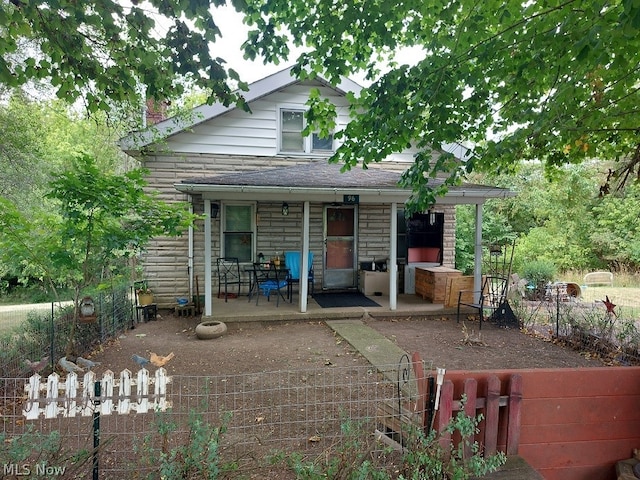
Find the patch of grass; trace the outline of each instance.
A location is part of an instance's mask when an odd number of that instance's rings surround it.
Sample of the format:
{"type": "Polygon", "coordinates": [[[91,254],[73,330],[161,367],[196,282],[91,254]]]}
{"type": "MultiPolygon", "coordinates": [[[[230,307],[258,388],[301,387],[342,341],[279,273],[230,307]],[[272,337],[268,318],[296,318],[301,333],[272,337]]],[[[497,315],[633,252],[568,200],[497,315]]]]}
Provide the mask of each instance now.
{"type": "Polygon", "coordinates": [[[585,287],[581,287],[582,296],[581,299],[585,302],[602,302],[608,296],[610,301],[617,305],[617,310],[623,308],[627,312],[628,316],[635,316],[640,318],[640,288],[620,287],[596,286],[585,287]]]}
{"type": "MultiPolygon", "coordinates": [[[[25,287],[23,286],[14,287],[3,291],[0,297],[0,305],[16,305],[29,304],[48,303],[57,301],[54,294],[41,285],[30,285],[25,287]]],[[[73,292],[69,289],[59,289],[58,294],[63,298],[73,298],[73,292]]]]}

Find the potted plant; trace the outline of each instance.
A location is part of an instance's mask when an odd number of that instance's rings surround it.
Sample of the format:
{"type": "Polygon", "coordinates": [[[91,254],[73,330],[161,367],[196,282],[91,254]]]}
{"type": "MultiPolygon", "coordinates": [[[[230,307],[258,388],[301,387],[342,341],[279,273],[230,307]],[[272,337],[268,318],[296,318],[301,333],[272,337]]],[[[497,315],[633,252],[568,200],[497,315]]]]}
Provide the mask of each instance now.
{"type": "Polygon", "coordinates": [[[138,304],[141,306],[149,305],[153,303],[154,299],[152,290],[149,287],[145,281],[144,281],[137,284],[136,292],[138,297],[138,304]]]}

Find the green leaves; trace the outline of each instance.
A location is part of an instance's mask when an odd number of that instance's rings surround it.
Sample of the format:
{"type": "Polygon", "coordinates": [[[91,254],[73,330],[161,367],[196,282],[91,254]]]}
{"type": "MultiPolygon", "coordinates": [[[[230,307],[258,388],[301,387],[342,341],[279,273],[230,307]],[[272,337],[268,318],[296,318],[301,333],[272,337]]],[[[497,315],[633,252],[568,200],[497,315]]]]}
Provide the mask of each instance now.
{"type": "Polygon", "coordinates": [[[71,168],[55,176],[47,197],[55,205],[51,212],[40,218],[34,217],[32,223],[10,202],[1,199],[2,213],[0,217],[0,226],[3,232],[0,236],[0,252],[25,260],[25,264],[36,266],[39,276],[46,277],[51,281],[75,287],[76,291],[98,282],[106,273],[117,274],[127,268],[123,260],[140,252],[152,238],[161,235],[178,236],[195,220],[184,204],[166,204],[153,195],[147,194],[144,189],[146,185],[142,170],[133,170],[121,175],[105,173],[97,165],[94,158],[86,154],[80,154],[75,157],[71,168]]]}
{"type": "MultiPolygon", "coordinates": [[[[377,161],[412,144],[419,149],[416,162],[405,178],[415,186],[415,196],[423,206],[434,193],[425,187],[424,177],[445,176],[449,183],[455,183],[460,172],[452,162],[431,160],[431,151],[446,143],[461,142],[472,147],[473,160],[465,164],[466,170],[507,171],[522,159],[538,159],[553,168],[595,157],[625,162],[638,144],[639,119],[640,7],[637,0],[598,1],[572,0],[562,3],[506,1],[477,1],[443,2],[436,0],[393,3],[373,1],[311,4],[297,0],[275,0],[268,2],[249,0],[245,11],[260,31],[288,31],[295,41],[312,48],[298,59],[299,66],[335,81],[339,76],[360,73],[373,80],[353,105],[352,120],[342,136],[343,142],[334,159],[348,166],[377,161]],[[389,57],[392,68],[380,77],[377,59],[389,57]],[[410,47],[415,55],[407,66],[395,56],[410,47]]],[[[267,52],[274,58],[283,53],[277,46],[285,35],[253,35],[250,52],[267,52]]]]}
{"type": "Polygon", "coordinates": [[[144,8],[137,6],[137,2],[127,8],[112,0],[83,2],[65,2],[44,4],[36,2],[5,2],[0,8],[0,83],[9,86],[21,86],[32,80],[50,80],[57,96],[70,102],[92,93],[94,98],[88,104],[90,111],[110,110],[113,102],[126,102],[136,106],[140,104],[140,92],[146,87],[148,96],[158,99],[176,98],[182,93],[187,79],[196,87],[211,92],[215,99],[229,104],[239,100],[229,85],[224,60],[212,56],[208,45],[220,35],[209,1],[191,0],[168,2],[161,0],[151,0],[144,8]],[[189,19],[189,24],[183,23],[182,18],[189,19]]]}

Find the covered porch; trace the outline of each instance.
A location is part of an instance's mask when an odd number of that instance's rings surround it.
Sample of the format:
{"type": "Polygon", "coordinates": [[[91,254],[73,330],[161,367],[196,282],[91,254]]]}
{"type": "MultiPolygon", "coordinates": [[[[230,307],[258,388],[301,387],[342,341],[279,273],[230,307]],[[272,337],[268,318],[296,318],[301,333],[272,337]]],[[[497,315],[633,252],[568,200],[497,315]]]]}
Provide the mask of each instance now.
{"type": "Polygon", "coordinates": [[[236,298],[230,298],[225,302],[224,298],[212,297],[212,309],[215,320],[226,322],[294,321],[308,321],[334,319],[358,318],[369,316],[377,318],[398,318],[419,317],[441,315],[445,316],[454,315],[457,310],[453,307],[446,307],[442,304],[435,304],[426,302],[418,295],[401,294],[397,295],[396,307],[394,311],[390,307],[390,299],[388,295],[376,296],[366,296],[380,306],[322,308],[310,294],[307,298],[307,308],[305,312],[301,312],[299,306],[300,301],[299,293],[295,291],[292,303],[280,300],[278,307],[273,297],[269,302],[266,297],[261,296],[257,306],[255,295],[250,301],[247,295],[243,294],[236,298]]]}
{"type": "MultiPolygon", "coordinates": [[[[204,307],[204,317],[224,318],[228,303],[222,305],[217,297],[216,258],[227,256],[222,249],[225,242],[222,236],[224,219],[216,221],[213,213],[234,202],[254,203],[255,229],[247,233],[247,244],[253,252],[243,261],[250,265],[265,250],[291,250],[300,252],[300,291],[294,303],[273,308],[275,315],[282,315],[286,309],[303,318],[306,313],[314,318],[331,316],[330,309],[320,309],[309,294],[307,278],[309,252],[316,253],[314,264],[317,282],[319,273],[322,280],[321,289],[360,288],[358,265],[374,256],[371,252],[384,254],[388,285],[383,297],[374,297],[380,307],[374,307],[376,312],[386,311],[399,316],[403,311],[432,310],[438,308],[415,295],[404,295],[400,282],[402,274],[399,270],[408,260],[397,253],[408,250],[398,247],[398,216],[411,194],[411,190],[400,186],[401,172],[372,168],[365,170],[357,168],[342,172],[339,165],[321,162],[312,163],[208,177],[187,179],[174,185],[177,190],[188,195],[194,202],[201,202],[205,218],[203,231],[189,237],[190,251],[202,250],[204,258],[204,307]],[[347,283],[338,285],[327,280],[337,253],[330,248],[332,239],[327,225],[333,210],[346,211],[349,207],[353,213],[345,216],[352,224],[353,232],[347,241],[339,235],[337,244],[347,252],[344,267],[337,273],[346,275],[347,283]],[[288,211],[281,216],[277,213],[281,203],[288,211]]],[[[487,199],[513,196],[509,190],[483,185],[451,186],[447,195],[438,198],[428,215],[430,225],[435,223],[437,210],[449,212],[444,220],[445,240],[440,239],[441,254],[438,264],[452,268],[455,260],[455,205],[472,204],[476,206],[476,229],[475,290],[480,290],[482,243],[482,205],[487,199]]],[[[245,296],[249,316],[263,311],[250,305],[245,296]]],[[[441,182],[433,178],[429,184],[435,188],[441,182]]],[[[189,271],[193,272],[193,253],[190,257],[189,271]]],[[[241,297],[232,303],[240,308],[241,297]]],[[[350,314],[365,313],[357,309],[350,314]]]]}

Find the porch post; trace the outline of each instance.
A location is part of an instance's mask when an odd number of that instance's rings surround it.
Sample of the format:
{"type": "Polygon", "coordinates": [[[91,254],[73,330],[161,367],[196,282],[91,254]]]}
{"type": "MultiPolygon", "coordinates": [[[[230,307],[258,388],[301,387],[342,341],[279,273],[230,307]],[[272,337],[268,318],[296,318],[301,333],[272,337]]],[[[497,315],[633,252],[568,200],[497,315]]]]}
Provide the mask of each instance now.
{"type": "MultiPolygon", "coordinates": [[[[190,301],[193,301],[194,295],[194,289],[193,285],[194,281],[194,274],[193,270],[194,262],[194,230],[193,225],[189,225],[188,230],[188,269],[189,291],[189,297],[190,301]]],[[[189,197],[189,213],[193,215],[193,200],[190,194],[189,197]]]]}
{"type": "Polygon", "coordinates": [[[309,253],[309,236],[310,214],[310,202],[306,200],[303,204],[303,220],[302,243],[302,250],[299,285],[299,308],[301,313],[305,313],[307,309],[308,281],[308,274],[310,266],[308,261],[309,253]]]}
{"type": "Polygon", "coordinates": [[[204,212],[205,216],[204,223],[204,251],[205,273],[205,307],[204,316],[208,317],[212,316],[212,283],[211,260],[211,200],[204,198],[204,212]]]}
{"type": "Polygon", "coordinates": [[[397,205],[396,201],[391,203],[390,223],[391,227],[390,232],[390,251],[389,260],[387,264],[387,269],[390,273],[389,278],[390,283],[389,288],[389,307],[391,311],[395,311],[397,308],[397,284],[398,286],[397,277],[397,205]]]}
{"type": "Polygon", "coordinates": [[[483,211],[482,213],[483,204],[476,204],[475,231],[474,265],[474,291],[477,292],[473,302],[479,302],[480,291],[482,287],[482,223],[483,211]]]}

